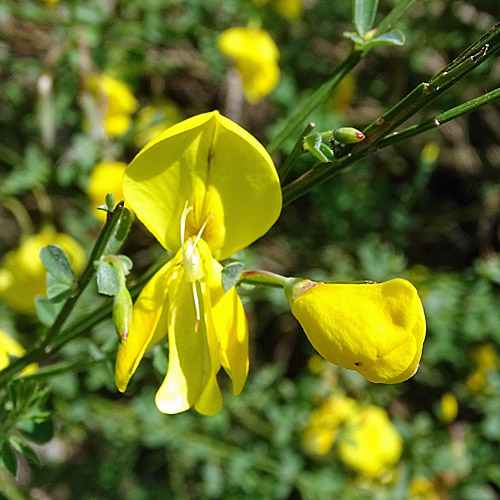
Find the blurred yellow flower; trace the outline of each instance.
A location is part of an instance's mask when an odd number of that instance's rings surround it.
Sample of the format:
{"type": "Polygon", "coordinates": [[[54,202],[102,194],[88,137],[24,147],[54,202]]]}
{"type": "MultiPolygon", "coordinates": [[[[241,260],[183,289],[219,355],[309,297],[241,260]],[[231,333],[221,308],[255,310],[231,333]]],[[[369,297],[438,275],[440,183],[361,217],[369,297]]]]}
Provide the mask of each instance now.
{"type": "Polygon", "coordinates": [[[169,359],[167,375],[156,395],[156,405],[162,413],[179,413],[193,406],[198,412],[208,415],[217,413],[223,404],[216,376],[222,366],[233,382],[233,394],[238,395],[244,386],[248,371],[248,328],[243,307],[234,287],[224,294],[221,282],[221,265],[218,261],[247,246],[265,233],[279,217],[282,201],[279,180],[272,160],[262,145],[250,134],[233,122],[215,111],[192,117],[168,129],[144,148],[125,170],[123,185],[125,199],[136,215],[174,257],[154,275],[142,291],[135,304],[127,342],[119,345],[115,370],[116,385],[123,393],[145,352],[168,335],[169,359]]]}
{"type": "Polygon", "coordinates": [[[415,477],[410,480],[408,491],[408,500],[439,500],[440,497],[434,485],[434,483],[427,479],[422,477],[415,477]]]}
{"type": "Polygon", "coordinates": [[[183,111],[173,102],[167,100],[157,104],[143,107],[138,113],[135,122],[135,136],[134,141],[137,147],[141,148],[159,135],[167,128],[183,120],[184,116],[183,111]]]}
{"type": "Polygon", "coordinates": [[[452,422],[456,417],[458,413],[458,405],[457,401],[455,397],[451,392],[446,392],[442,397],[440,401],[439,412],[439,416],[443,422],[448,423],[452,422]]]}
{"type": "Polygon", "coordinates": [[[393,425],[384,409],[376,406],[369,406],[362,409],[347,422],[339,440],[338,449],[340,459],[347,465],[361,474],[370,478],[381,478],[390,473],[393,466],[398,463],[402,453],[403,441],[398,431],[393,425]]]}
{"type": "Polygon", "coordinates": [[[347,109],[350,105],[354,97],[356,88],[355,79],[354,75],[352,73],[348,73],[340,82],[336,87],[332,95],[330,103],[332,110],[337,112],[341,112],[347,109]]]}
{"type": "Polygon", "coordinates": [[[95,104],[99,115],[99,124],[92,123],[91,126],[96,126],[103,127],[106,133],[112,137],[119,136],[125,133],[129,128],[131,121],[131,116],[136,110],[138,105],[137,101],[129,87],[125,82],[116,79],[104,74],[94,74],[89,77],[87,84],[95,100],[95,104]]]}
{"type": "MultiPolygon", "coordinates": [[[[0,371],[10,364],[9,356],[21,357],[25,354],[25,350],[22,345],[17,342],[17,341],[4,331],[0,329],[0,371]]],[[[22,374],[30,373],[36,369],[37,364],[29,364],[22,372],[22,374]]]]}
{"type": "MultiPolygon", "coordinates": [[[[303,8],[302,0],[274,0],[272,3],[273,8],[283,17],[291,21],[299,19],[302,14],[303,8]]],[[[261,7],[267,4],[270,0],[253,0],[255,5],[261,7]]]]}
{"type": "Polygon", "coordinates": [[[124,200],[124,196],[122,186],[122,178],[126,167],[126,163],[115,161],[104,161],[96,164],[90,175],[86,190],[91,202],[93,215],[104,221],[106,217],[106,212],[97,209],[97,207],[104,204],[107,193],[113,193],[116,202],[124,200]]]}
{"type": "Polygon", "coordinates": [[[78,273],[83,267],[85,260],[85,253],[79,244],[72,238],[66,234],[56,233],[53,229],[48,229],[23,241],[18,248],[7,253],[2,260],[0,267],[0,299],[14,309],[20,312],[28,314],[36,313],[34,301],[36,295],[45,295],[46,289],[46,272],[39,258],[39,252],[42,247],[51,244],[59,245],[67,254],[74,271],[78,273]]]}
{"type": "Polygon", "coordinates": [[[246,99],[251,103],[255,103],[271,92],[279,81],[280,73],[278,64],[279,54],[278,48],[270,35],[266,31],[255,28],[232,27],[223,32],[219,37],[218,46],[222,53],[229,57],[234,59],[234,63],[242,79],[246,99]]]}
{"type": "Polygon", "coordinates": [[[491,344],[487,344],[476,347],[472,352],[472,358],[477,365],[479,369],[484,372],[492,370],[496,370],[499,366],[499,358],[495,347],[491,344]]]}
{"type": "Polygon", "coordinates": [[[477,367],[478,368],[469,375],[466,381],[466,385],[471,391],[478,392],[486,389],[488,374],[493,371],[498,369],[500,362],[495,346],[491,344],[484,344],[473,349],[471,353],[472,358],[477,367]]]}
{"type": "Polygon", "coordinates": [[[285,294],[290,303],[292,314],[297,318],[314,348],[327,360],[344,368],[358,371],[369,381],[377,383],[396,383],[404,381],[413,376],[419,366],[426,329],[424,311],[416,290],[408,281],[399,279],[377,284],[325,284],[290,277],[285,286],[285,294]]]}
{"type": "Polygon", "coordinates": [[[313,411],[307,424],[304,428],[301,436],[302,446],[305,451],[312,455],[325,455],[330,451],[341,427],[343,423],[358,411],[358,404],[356,400],[342,395],[334,395],[324,402],[320,407],[313,411]]]}

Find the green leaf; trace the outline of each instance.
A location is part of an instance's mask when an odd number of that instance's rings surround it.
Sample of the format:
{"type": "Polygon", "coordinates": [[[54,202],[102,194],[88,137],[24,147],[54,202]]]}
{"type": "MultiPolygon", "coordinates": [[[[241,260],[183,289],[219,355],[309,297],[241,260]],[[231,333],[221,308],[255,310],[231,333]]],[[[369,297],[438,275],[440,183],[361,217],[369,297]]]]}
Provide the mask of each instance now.
{"type": "Polygon", "coordinates": [[[393,30],[395,31],[388,32],[382,35],[375,37],[370,40],[364,42],[363,48],[367,48],[380,45],[395,45],[400,46],[404,45],[405,41],[405,37],[404,33],[398,30],[393,30]]]}
{"type": "Polygon", "coordinates": [[[120,259],[124,273],[126,277],[130,272],[133,267],[133,262],[128,256],[124,255],[118,255],[117,257],[120,259]]]}
{"type": "Polygon", "coordinates": [[[97,279],[97,284],[99,293],[110,296],[115,296],[120,289],[120,278],[118,275],[114,265],[111,262],[104,259],[100,259],[97,265],[97,271],[96,275],[97,279]]]}
{"type": "Polygon", "coordinates": [[[47,274],[47,297],[51,302],[56,303],[60,302],[66,299],[71,296],[74,290],[73,283],[69,284],[65,282],[60,281],[51,274],[47,274]]]}
{"type": "Polygon", "coordinates": [[[244,266],[241,262],[234,261],[230,263],[224,267],[221,273],[222,286],[224,291],[225,292],[229,291],[232,287],[236,285],[240,279],[244,266]]]}
{"type": "Polygon", "coordinates": [[[47,272],[53,276],[58,282],[64,283],[72,285],[75,279],[75,277],[67,256],[64,251],[60,246],[51,244],[41,248],[39,253],[40,259],[47,272]]]}
{"type": "Polygon", "coordinates": [[[8,441],[4,440],[2,444],[2,451],[1,455],[3,463],[12,475],[16,476],[17,470],[17,458],[8,441]]]}
{"type": "MultiPolygon", "coordinates": [[[[11,445],[20,453],[26,457],[29,461],[38,466],[41,467],[41,463],[40,459],[34,450],[27,444],[23,442],[17,438],[11,438],[11,445]]],[[[1,500],[1,495],[0,499],[1,500]]]]}
{"type": "Polygon", "coordinates": [[[354,12],[354,23],[356,27],[358,33],[362,38],[372,27],[374,22],[377,9],[378,5],[378,0],[354,0],[353,8],[354,12]]]}
{"type": "Polygon", "coordinates": [[[43,444],[49,441],[53,438],[54,434],[54,425],[52,419],[48,419],[40,423],[26,422],[21,422],[25,425],[18,425],[21,431],[26,438],[38,444],[43,444]]]}
{"type": "Polygon", "coordinates": [[[113,233],[109,239],[104,250],[103,255],[108,255],[116,253],[121,246],[125,240],[127,236],[130,229],[132,219],[131,216],[131,212],[126,208],[124,208],[121,215],[119,220],[113,233]]]}
{"type": "Polygon", "coordinates": [[[46,326],[51,326],[59,313],[63,304],[51,302],[47,297],[37,296],[35,299],[35,304],[37,315],[42,324],[46,326]]]}

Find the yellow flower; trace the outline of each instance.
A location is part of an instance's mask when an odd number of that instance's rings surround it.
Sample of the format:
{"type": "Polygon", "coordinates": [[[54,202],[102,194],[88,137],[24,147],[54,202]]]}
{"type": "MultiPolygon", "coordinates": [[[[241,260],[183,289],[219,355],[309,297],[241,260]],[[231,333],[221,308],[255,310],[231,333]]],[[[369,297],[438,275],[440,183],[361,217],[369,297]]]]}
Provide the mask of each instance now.
{"type": "Polygon", "coordinates": [[[486,372],[497,369],[499,365],[499,360],[498,355],[496,349],[492,344],[486,344],[481,346],[476,347],[472,352],[472,357],[477,365],[479,370],[486,372]]]}
{"type": "Polygon", "coordinates": [[[410,482],[408,489],[408,500],[439,500],[440,497],[434,485],[434,483],[427,479],[422,477],[414,477],[410,482]]]}
{"type": "Polygon", "coordinates": [[[141,148],[159,135],[167,128],[181,121],[184,117],[182,111],[174,102],[168,101],[164,101],[154,106],[146,106],[141,109],[138,114],[135,123],[136,131],[134,143],[141,148]]]}
{"type": "Polygon", "coordinates": [[[376,406],[369,406],[361,410],[347,423],[338,445],[339,458],[347,465],[368,478],[380,478],[387,474],[400,459],[403,445],[403,441],[398,431],[393,425],[384,409],[376,406]]]}
{"type": "Polygon", "coordinates": [[[314,410],[307,424],[302,432],[302,447],[308,453],[314,455],[325,455],[330,451],[341,427],[343,423],[358,411],[358,404],[354,399],[341,395],[334,395],[326,401],[318,408],[314,410]]]}
{"type": "MultiPolygon", "coordinates": [[[[273,3],[273,8],[283,17],[287,19],[292,21],[300,18],[303,9],[302,0],[275,0],[273,3]]],[[[269,0],[253,0],[254,4],[261,7],[267,4],[269,0]]]]}
{"type": "Polygon", "coordinates": [[[51,244],[59,245],[67,254],[73,269],[77,274],[82,268],[85,261],[85,253],[78,243],[72,238],[65,234],[58,233],[50,229],[28,238],[16,249],[7,253],[3,258],[0,268],[0,299],[17,311],[28,314],[36,313],[34,301],[36,295],[45,295],[46,289],[46,272],[39,258],[39,252],[42,247],[51,244]]]}
{"type": "Polygon", "coordinates": [[[280,73],[278,64],[279,52],[275,43],[268,32],[254,28],[233,27],[223,32],[219,37],[218,44],[222,53],[234,59],[235,66],[241,76],[246,98],[250,103],[255,103],[271,92],[279,81],[280,73]]]}
{"type": "MultiPolygon", "coordinates": [[[[2,330],[0,330],[0,370],[2,370],[10,364],[9,356],[21,357],[25,354],[25,350],[18,342],[5,332],[2,330]]],[[[31,364],[23,369],[22,373],[25,374],[30,373],[36,369],[37,364],[31,364]]]]}
{"type": "Polygon", "coordinates": [[[93,209],[92,214],[102,220],[107,216],[105,212],[96,208],[105,203],[105,198],[108,193],[112,193],[115,197],[115,201],[118,202],[124,199],[122,184],[122,178],[126,167],[126,163],[115,161],[106,161],[96,164],[90,175],[87,187],[87,193],[90,199],[93,209]]]}
{"type": "Polygon", "coordinates": [[[132,322],[127,342],[119,346],[115,374],[117,388],[123,392],[145,352],[168,334],[169,356],[168,372],[156,396],[156,405],[163,413],[177,413],[193,407],[202,414],[214,414],[220,410],[223,402],[215,375],[222,366],[232,380],[234,395],[242,391],[248,371],[248,329],[242,304],[234,288],[224,293],[221,284],[221,266],[218,261],[247,246],[265,233],[277,219],[281,209],[281,192],[276,171],[271,159],[261,144],[241,127],[214,111],[196,116],[171,127],[145,147],[136,157],[125,171],[123,187],[126,201],[140,219],[164,247],[176,255],[147,283],[134,306],[132,322]]]}
{"type": "Polygon", "coordinates": [[[443,422],[448,423],[452,422],[456,417],[458,413],[458,405],[457,401],[455,397],[452,393],[448,392],[442,396],[440,401],[439,412],[439,416],[443,422]]]}
{"type": "Polygon", "coordinates": [[[409,379],[416,371],[420,361],[425,333],[425,318],[423,308],[415,288],[407,280],[397,279],[378,284],[328,284],[290,278],[285,287],[285,293],[290,304],[292,313],[298,320],[315,349],[327,360],[344,368],[356,370],[368,380],[377,383],[397,383],[409,379]]]}
{"type": "Polygon", "coordinates": [[[94,97],[97,109],[100,115],[100,120],[99,127],[103,127],[107,134],[112,137],[119,136],[125,133],[129,128],[131,121],[131,116],[136,110],[138,104],[128,85],[122,81],[116,79],[104,74],[94,74],[89,77],[88,82],[88,86],[94,97]]]}

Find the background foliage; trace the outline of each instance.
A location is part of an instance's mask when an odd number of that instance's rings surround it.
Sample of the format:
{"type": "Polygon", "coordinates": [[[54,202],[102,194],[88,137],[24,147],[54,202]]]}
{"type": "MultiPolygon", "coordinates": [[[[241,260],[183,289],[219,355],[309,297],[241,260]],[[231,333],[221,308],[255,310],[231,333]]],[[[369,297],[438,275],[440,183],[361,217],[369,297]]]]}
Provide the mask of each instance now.
{"type": "MultiPolygon", "coordinates": [[[[214,417],[201,417],[193,411],[173,416],[161,415],[154,406],[154,392],[165,372],[166,351],[159,347],[143,361],[125,396],[114,389],[112,357],[106,354],[117,343],[111,321],[105,321],[65,347],[56,359],[65,361],[88,353],[91,363],[50,379],[50,391],[18,380],[2,405],[25,416],[20,425],[18,447],[3,443],[0,489],[8,499],[256,499],[404,499],[413,478],[428,479],[428,491],[410,498],[476,500],[500,499],[500,380],[497,354],[500,348],[500,183],[500,107],[495,103],[428,133],[372,155],[286,208],[279,221],[266,237],[238,256],[249,265],[289,275],[332,280],[386,280],[397,276],[409,278],[418,288],[426,310],[428,333],[420,370],[412,380],[395,386],[372,385],[356,374],[319,362],[279,291],[242,287],[251,329],[251,374],[242,395],[235,399],[226,386],[224,410],[214,417]],[[310,456],[301,447],[301,434],[315,408],[334,393],[345,393],[363,403],[385,407],[404,440],[403,456],[388,478],[368,479],[341,463],[335,447],[325,456],[310,456]],[[448,415],[441,408],[441,397],[450,391],[458,401],[458,416],[448,415]],[[11,473],[14,452],[18,461],[16,480],[11,473]]],[[[306,0],[300,18],[288,19],[275,8],[283,2],[253,2],[249,0],[113,0],[66,1],[3,0],[0,11],[0,253],[16,248],[24,236],[49,224],[74,237],[89,253],[101,223],[94,215],[86,193],[90,172],[100,160],[129,161],[139,149],[140,110],[147,106],[167,106],[164,119],[173,121],[217,107],[267,144],[302,97],[321,84],[352,47],[341,33],[353,30],[350,1],[306,0]],[[246,104],[235,90],[235,75],[216,43],[222,30],[255,22],[272,34],[280,50],[281,81],[271,95],[254,105],[246,104]],[[97,136],[84,125],[89,111],[87,79],[92,72],[103,72],[128,83],[139,103],[130,128],[120,137],[97,136]]],[[[363,128],[418,84],[428,79],[497,21],[498,0],[418,1],[397,26],[407,35],[404,47],[377,47],[340,86],[328,103],[309,117],[322,130],[346,125],[363,128]]],[[[494,89],[500,78],[500,63],[494,57],[419,114],[421,119],[494,89]]],[[[162,253],[151,235],[136,221],[122,252],[133,259],[132,281],[162,253]]],[[[0,327],[16,336],[28,348],[43,328],[33,315],[18,314],[0,302],[0,327]]],[[[83,310],[96,304],[95,289],[83,296],[83,310]]],[[[381,1],[378,18],[388,11],[395,1],[381,1]]],[[[304,157],[295,171],[306,170],[312,160],[304,157]]]]}

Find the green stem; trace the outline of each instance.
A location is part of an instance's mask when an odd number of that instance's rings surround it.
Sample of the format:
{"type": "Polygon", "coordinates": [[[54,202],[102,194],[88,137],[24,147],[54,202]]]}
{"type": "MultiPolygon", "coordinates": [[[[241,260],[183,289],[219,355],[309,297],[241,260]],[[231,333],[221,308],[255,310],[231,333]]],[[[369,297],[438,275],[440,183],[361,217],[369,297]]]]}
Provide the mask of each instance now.
{"type": "Polygon", "coordinates": [[[465,103],[450,109],[418,124],[412,126],[400,132],[395,132],[391,135],[383,139],[376,144],[376,149],[381,149],[424,132],[428,130],[436,128],[445,123],[477,109],[481,106],[500,98],[500,88],[499,88],[469,101],[465,103]]]}
{"type": "MultiPolygon", "coordinates": [[[[369,53],[370,49],[362,51],[352,50],[345,60],[337,67],[328,80],[309,96],[289,118],[285,122],[285,126],[270,143],[267,148],[268,152],[272,154],[276,152],[290,135],[306,120],[309,115],[327,99],[335,88],[346,75],[369,53]]],[[[394,24],[411,6],[417,0],[401,0],[377,26],[377,34],[382,34],[389,30],[394,24]]]]}
{"type": "Polygon", "coordinates": [[[287,278],[278,274],[267,271],[261,270],[252,270],[243,272],[240,279],[240,284],[247,284],[255,286],[265,287],[272,288],[283,288],[284,285],[287,278]]]}
{"type": "Polygon", "coordinates": [[[326,100],[333,90],[340,82],[358,63],[368,51],[361,52],[353,50],[349,55],[336,69],[329,79],[307,98],[305,102],[285,121],[286,125],[281,131],[270,143],[267,148],[268,152],[272,154],[276,152],[290,135],[304,122],[310,114],[326,100]]]}
{"type": "Polygon", "coordinates": [[[300,155],[304,153],[303,146],[304,137],[308,135],[315,127],[314,123],[310,122],[299,136],[294,147],[291,152],[281,166],[278,171],[278,172],[282,186],[287,179],[296,160],[300,155]]]}
{"type": "Polygon", "coordinates": [[[124,204],[122,200],[116,206],[112,214],[108,215],[107,221],[96,242],[90,255],[86,266],[78,279],[76,293],[67,300],[55,320],[53,324],[48,330],[42,340],[42,345],[48,355],[52,350],[51,342],[58,334],[61,327],[72,311],[79,297],[91,280],[95,273],[94,262],[99,260],[102,255],[109,240],[114,232],[124,209],[124,204]]]}
{"type": "MultiPolygon", "coordinates": [[[[394,129],[432,101],[446,89],[458,81],[476,67],[483,63],[500,49],[500,23],[498,23],[442,71],[426,82],[420,84],[392,108],[363,130],[366,139],[352,146],[346,146],[342,156],[330,162],[316,164],[308,171],[287,185],[283,189],[283,205],[285,206],[327,180],[336,175],[373,150],[380,149],[378,144],[386,140],[388,136],[394,129]]],[[[476,101],[469,107],[467,102],[463,105],[467,112],[480,105],[481,101],[476,101]]],[[[454,108],[448,112],[451,117],[458,111],[454,108]]],[[[489,95],[485,102],[494,98],[489,95]]],[[[397,141],[393,138],[391,144],[397,141]]],[[[427,130],[424,126],[421,131],[427,130]]]]}

